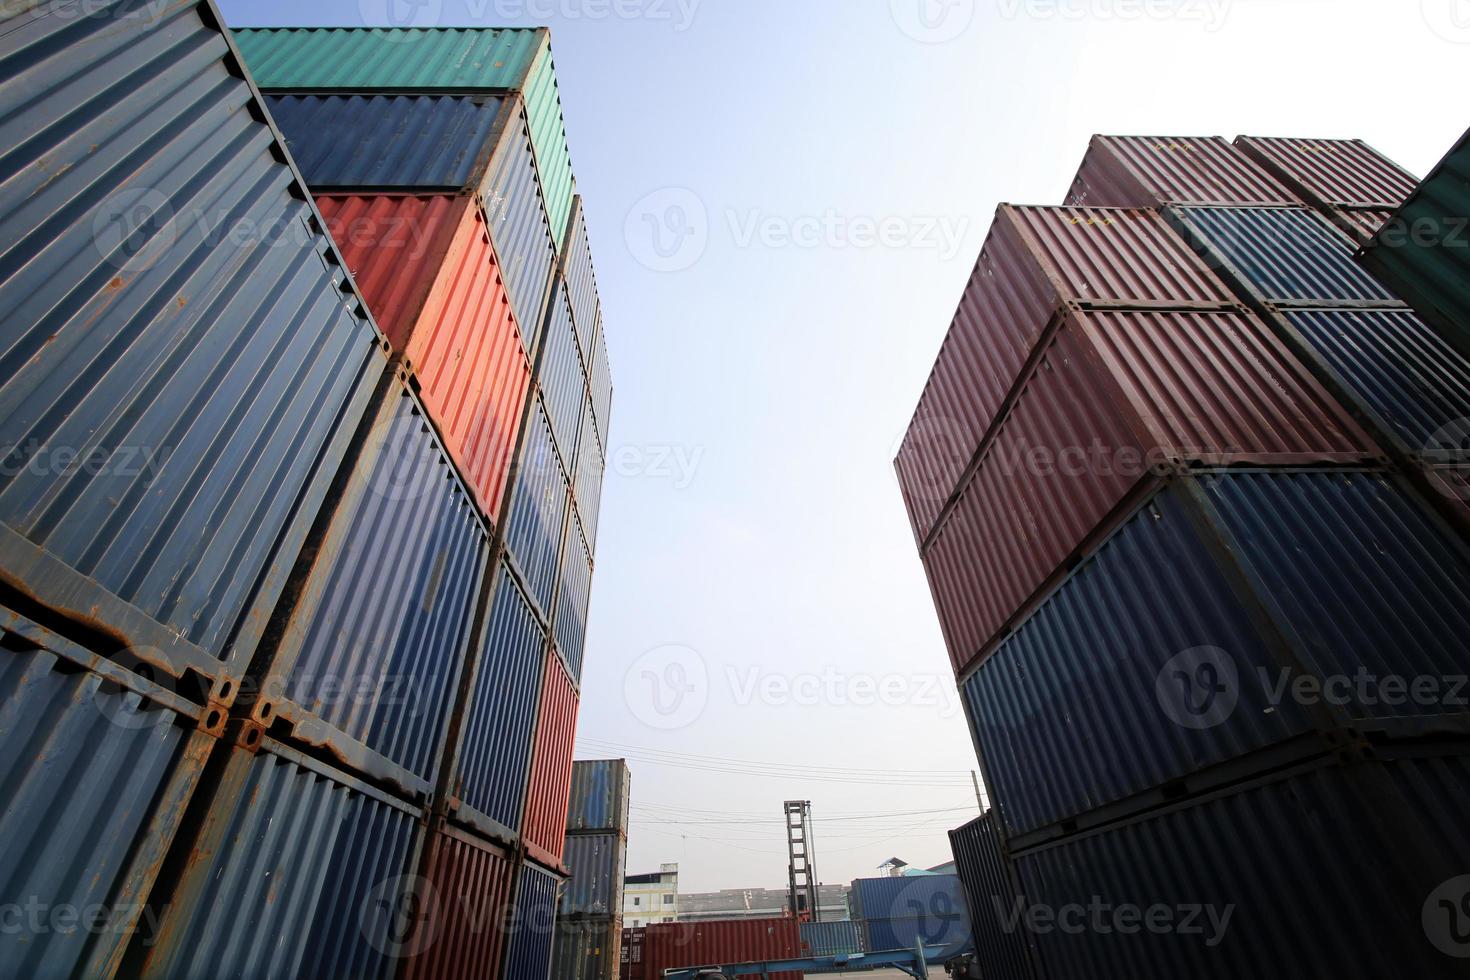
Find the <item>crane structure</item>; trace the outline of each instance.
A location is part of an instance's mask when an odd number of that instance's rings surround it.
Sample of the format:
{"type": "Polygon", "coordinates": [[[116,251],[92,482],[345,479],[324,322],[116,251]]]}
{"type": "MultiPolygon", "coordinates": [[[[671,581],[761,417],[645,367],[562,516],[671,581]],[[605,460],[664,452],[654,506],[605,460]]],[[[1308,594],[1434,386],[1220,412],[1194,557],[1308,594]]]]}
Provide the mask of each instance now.
{"type": "Polygon", "coordinates": [[[809,800],[789,801],[783,803],[787,831],[789,860],[788,869],[789,904],[793,915],[798,921],[821,921],[814,861],[811,804],[809,800]]]}

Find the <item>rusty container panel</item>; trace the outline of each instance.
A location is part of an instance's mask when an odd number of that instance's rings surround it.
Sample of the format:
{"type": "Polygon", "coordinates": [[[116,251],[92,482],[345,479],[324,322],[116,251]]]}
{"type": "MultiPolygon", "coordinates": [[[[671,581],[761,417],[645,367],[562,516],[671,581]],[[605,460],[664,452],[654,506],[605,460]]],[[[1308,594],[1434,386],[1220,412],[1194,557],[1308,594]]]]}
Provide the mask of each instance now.
{"type": "Polygon", "coordinates": [[[384,366],[381,341],[208,4],[176,3],[141,11],[131,4],[102,3],[77,18],[46,4],[28,4],[6,20],[0,49],[0,128],[9,161],[0,195],[0,303],[6,322],[0,353],[0,547],[7,584],[69,617],[103,627],[177,677],[190,669],[211,678],[241,674],[384,366]]]}
{"type": "Polygon", "coordinates": [[[404,975],[411,980],[498,980],[509,915],[515,863],[513,857],[501,848],[454,828],[443,828],[429,834],[424,887],[418,895],[420,902],[417,930],[407,941],[404,975]]]}
{"type": "Polygon", "coordinates": [[[528,789],[523,836],[533,856],[550,864],[559,864],[562,856],[569,803],[573,747],[579,700],[573,680],[568,674],[558,653],[552,648],[547,654],[528,789]]]}
{"type": "Polygon", "coordinates": [[[515,490],[507,523],[506,543],[517,568],[525,577],[530,594],[542,619],[550,620],[569,495],[569,488],[562,461],[557,452],[544,401],[538,397],[529,417],[515,476],[515,490]]]}
{"type": "Polygon", "coordinates": [[[622,933],[621,914],[608,917],[580,920],[559,919],[550,980],[620,980],[620,950],[622,933]]]}
{"type": "Polygon", "coordinates": [[[1234,144],[1308,203],[1319,210],[1357,208],[1394,210],[1401,206],[1419,184],[1417,178],[1360,139],[1269,138],[1240,136],[1234,144]]]}
{"type": "Polygon", "coordinates": [[[322,542],[313,550],[295,606],[284,624],[263,695],[278,717],[293,724],[295,738],[337,749],[339,763],[352,770],[401,781],[404,793],[428,793],[437,774],[450,707],[471,639],[479,594],[489,559],[491,536],[411,391],[395,377],[368,424],[322,542]],[[343,736],[407,772],[392,775],[375,759],[361,758],[338,738],[343,736]]]}
{"type": "Polygon", "coordinates": [[[1277,206],[1303,203],[1246,154],[1220,137],[1139,137],[1095,135],[1092,140],[1065,203],[1072,206],[1153,208],[1172,204],[1277,206]]]}
{"type": "Polygon", "coordinates": [[[595,327],[600,317],[600,303],[586,224],[585,203],[578,194],[574,200],[572,217],[562,255],[561,267],[571,302],[572,317],[576,327],[578,344],[583,351],[590,351],[595,327]]]}
{"type": "Polygon", "coordinates": [[[203,708],[8,609],[0,608],[0,745],[0,783],[6,790],[0,805],[0,836],[6,843],[0,862],[0,895],[15,910],[0,933],[0,977],[110,976],[127,935],[152,931],[139,912],[217,738],[206,729],[223,721],[220,708],[203,708]],[[95,911],[97,928],[52,929],[52,912],[71,907],[82,923],[95,911]],[[38,903],[43,917],[38,929],[22,907],[38,903]]]}
{"type": "MultiPolygon", "coordinates": [[[[647,978],[661,977],[665,969],[801,958],[801,941],[798,922],[793,918],[716,920],[692,923],[673,923],[650,925],[643,930],[642,953],[643,976],[647,978]]],[[[803,974],[798,971],[769,973],[771,980],[801,980],[803,974]]]]}
{"type": "Polygon", "coordinates": [[[318,197],[318,202],[350,268],[403,363],[412,370],[422,400],[481,509],[491,522],[499,517],[517,434],[530,386],[530,368],[520,327],[511,309],[483,215],[472,198],[379,196],[375,197],[318,197]]]}
{"type": "Polygon", "coordinates": [[[476,660],[475,675],[451,793],[461,803],[456,818],[476,825],[483,833],[514,841],[520,828],[546,656],[546,633],[512,573],[503,565],[497,572],[494,595],[476,660]]]}
{"type": "Polygon", "coordinates": [[[588,399],[588,384],[583,356],[576,338],[566,280],[558,278],[554,286],[544,332],[544,345],[537,374],[538,384],[543,395],[557,448],[563,459],[570,461],[576,458],[577,444],[584,405],[588,399]]]}
{"type": "Polygon", "coordinates": [[[566,658],[573,678],[579,682],[581,678],[593,573],[592,560],[580,521],[574,512],[571,517],[561,562],[562,576],[558,594],[554,631],[558,644],[566,658]]]}
{"type": "Polygon", "coordinates": [[[163,978],[216,976],[223,963],[237,976],[385,978],[391,974],[416,903],[410,897],[423,813],[336,769],[306,757],[268,738],[255,750],[233,746],[203,824],[172,889],[151,899],[163,916],[157,945],[133,944],[137,961],[124,966],[124,974],[163,978]]]}
{"type": "Polygon", "coordinates": [[[1055,574],[1138,482],[1181,463],[1348,464],[1378,459],[1378,449],[1257,317],[1240,313],[1128,312],[1075,312],[1058,332],[1028,378],[923,557],[956,672],[963,671],[1025,606],[1035,590],[1055,574]]]}
{"type": "Polygon", "coordinates": [[[505,980],[547,980],[551,966],[552,951],[555,940],[557,903],[562,882],[561,877],[527,861],[522,867],[516,891],[513,916],[509,927],[508,948],[504,974],[505,980]]]}
{"type": "Polygon", "coordinates": [[[603,450],[598,441],[590,399],[585,406],[579,439],[573,488],[576,512],[582,523],[590,553],[595,557],[599,519],[601,507],[606,464],[603,450]]]}

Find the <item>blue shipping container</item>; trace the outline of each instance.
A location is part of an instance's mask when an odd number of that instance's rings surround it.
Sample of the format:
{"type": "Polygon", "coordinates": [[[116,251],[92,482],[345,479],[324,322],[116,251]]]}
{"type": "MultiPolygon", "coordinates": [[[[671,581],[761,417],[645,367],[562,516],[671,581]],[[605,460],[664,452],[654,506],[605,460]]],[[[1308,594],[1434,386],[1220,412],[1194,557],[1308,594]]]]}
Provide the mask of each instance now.
{"type": "Polygon", "coordinates": [[[591,351],[595,329],[600,313],[600,303],[586,226],[585,203],[579,194],[573,201],[573,215],[568,231],[568,238],[562,256],[562,271],[570,297],[572,313],[579,345],[584,352],[591,351]]]}
{"type": "Polygon", "coordinates": [[[560,878],[529,862],[522,867],[510,930],[505,972],[505,980],[547,980],[556,930],[555,926],[560,878]]]}
{"type": "Polygon", "coordinates": [[[573,763],[570,799],[567,827],[569,831],[587,831],[610,830],[626,834],[628,829],[631,776],[625,759],[608,760],[578,760],[573,763]]]}
{"type": "Polygon", "coordinates": [[[567,532],[562,562],[562,579],[558,590],[557,611],[554,628],[558,644],[570,667],[570,673],[575,681],[581,681],[593,569],[592,561],[579,520],[574,512],[567,532]]]}
{"type": "Polygon", "coordinates": [[[590,399],[585,407],[576,461],[575,485],[574,489],[576,510],[583,524],[590,553],[595,556],[598,528],[605,471],[605,458],[595,429],[592,405],[590,399]]]}
{"type": "Polygon", "coordinates": [[[258,103],[208,5],[184,3],[151,14],[134,3],[115,3],[67,17],[40,3],[6,19],[0,54],[0,130],[10,160],[0,191],[0,305],[5,311],[5,346],[0,352],[0,545],[9,582],[55,609],[105,626],[176,675],[189,666],[210,677],[241,674],[385,364],[381,341],[258,103]]]}
{"type": "Polygon", "coordinates": [[[609,432],[611,406],[613,392],[606,340],[603,330],[603,324],[599,318],[596,331],[596,338],[591,348],[592,354],[589,378],[595,425],[601,447],[605,455],[610,451],[609,432]]]}
{"type": "Polygon", "coordinates": [[[927,962],[942,962],[963,952],[971,943],[970,926],[967,909],[957,915],[870,919],[862,920],[865,950],[869,952],[916,949],[922,944],[927,962]]]}
{"type": "Polygon", "coordinates": [[[514,478],[514,492],[506,533],[506,543],[516,565],[525,578],[542,618],[549,622],[563,536],[568,499],[568,482],[555,446],[543,400],[538,398],[531,411],[514,478]]]}
{"type": "Polygon", "coordinates": [[[625,834],[616,831],[608,833],[571,833],[565,839],[563,862],[570,873],[560,904],[560,915],[564,917],[603,917],[620,914],[622,906],[623,886],[627,841],[625,834]]]}
{"type": "Polygon", "coordinates": [[[854,919],[890,919],[912,917],[930,917],[943,918],[962,914],[963,904],[962,890],[957,875],[929,874],[900,877],[865,878],[852,880],[848,902],[854,919]]]}
{"type": "Polygon", "coordinates": [[[555,266],[556,244],[536,168],[523,100],[517,97],[507,99],[507,106],[513,110],[505,120],[505,135],[499,139],[481,190],[487,221],[512,307],[521,326],[528,353],[534,353],[540,342],[539,332],[555,266]]]}
{"type": "Polygon", "coordinates": [[[565,282],[558,278],[553,289],[544,336],[544,347],[538,371],[538,378],[558,449],[563,459],[570,461],[576,458],[578,437],[584,407],[588,397],[586,375],[572,323],[572,315],[565,282]]]}
{"type": "Polygon", "coordinates": [[[858,953],[863,949],[862,931],[858,922],[851,920],[838,921],[802,922],[799,927],[804,956],[834,956],[858,953]]]}
{"type": "Polygon", "coordinates": [[[998,975],[1016,980],[1031,980],[1035,977],[1033,940],[1026,930],[1015,928],[1011,919],[1017,903],[1016,875],[1002,840],[997,811],[991,808],[982,816],[950,832],[949,837],[970,915],[971,933],[978,958],[998,975]]]}

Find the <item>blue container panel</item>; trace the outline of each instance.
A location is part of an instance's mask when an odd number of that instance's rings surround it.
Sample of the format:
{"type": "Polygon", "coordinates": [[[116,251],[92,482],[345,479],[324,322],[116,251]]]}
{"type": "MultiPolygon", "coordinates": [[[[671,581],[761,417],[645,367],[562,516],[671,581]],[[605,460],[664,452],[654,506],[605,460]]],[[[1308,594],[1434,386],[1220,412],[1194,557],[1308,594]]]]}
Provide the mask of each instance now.
{"type": "Polygon", "coordinates": [[[564,277],[567,284],[578,341],[583,352],[591,350],[599,314],[599,299],[586,226],[585,203],[579,195],[574,202],[574,213],[569,231],[568,243],[563,258],[564,277]]]}
{"type": "Polygon", "coordinates": [[[957,875],[916,875],[896,878],[890,877],[856,879],[851,883],[850,902],[854,918],[881,919],[927,916],[947,917],[960,914],[963,907],[962,889],[957,875]]]}
{"type": "Polygon", "coordinates": [[[595,556],[605,470],[605,457],[595,430],[591,400],[585,407],[576,461],[575,490],[576,510],[582,522],[590,552],[595,556]]]}
{"type": "Polygon", "coordinates": [[[572,316],[565,283],[558,279],[553,290],[544,340],[545,346],[540,365],[538,377],[558,449],[563,459],[572,460],[576,457],[578,436],[587,396],[587,382],[572,323],[572,316]]]}
{"type": "Polygon", "coordinates": [[[520,827],[546,647],[546,634],[510,572],[502,566],[497,572],[494,595],[479,655],[479,663],[461,747],[454,791],[468,805],[513,833],[520,827]]]}
{"type": "Polygon", "coordinates": [[[922,941],[928,963],[941,962],[961,952],[970,942],[970,926],[967,912],[962,909],[961,914],[952,916],[930,916],[863,920],[866,952],[916,949],[922,941]]]}
{"type": "Polygon", "coordinates": [[[1273,712],[1259,684],[1244,684],[1237,708],[1214,724],[1179,724],[1161,705],[1160,678],[1172,662],[1189,671],[1210,650],[1227,651],[1241,675],[1252,679],[1270,660],[1242,602],[1218,567],[1218,556],[1206,547],[1189,520],[1190,502],[1173,490],[1160,494],[1095,553],[963,684],[968,711],[986,765],[987,777],[1009,834],[1026,833],[1310,729],[1302,713],[1287,706],[1273,712]]]}
{"type": "Polygon", "coordinates": [[[610,413],[613,392],[606,340],[601,320],[598,321],[596,337],[591,349],[592,355],[589,377],[595,423],[600,445],[606,454],[610,445],[609,440],[610,413]]]}
{"type": "Polygon", "coordinates": [[[536,350],[557,250],[538,178],[522,101],[517,97],[507,97],[505,110],[513,113],[507,118],[503,137],[499,141],[481,189],[491,236],[511,304],[529,351],[536,350]]]}
{"type": "Polygon", "coordinates": [[[1011,925],[1011,916],[1017,901],[1014,868],[1004,850],[997,810],[992,808],[982,816],[948,833],[970,915],[971,931],[978,958],[1000,976],[1021,980],[1029,980],[1035,976],[1030,938],[1025,930],[1018,930],[1011,925]]]}
{"type": "Polygon", "coordinates": [[[620,759],[612,760],[578,760],[573,763],[568,822],[568,831],[618,830],[626,835],[628,828],[631,776],[626,762],[620,759]]]}
{"type": "Polygon", "coordinates": [[[1285,316],[1354,394],[1358,402],[1411,453],[1452,461],[1464,450],[1457,446],[1441,445],[1435,435],[1446,427],[1470,418],[1470,361],[1412,313],[1393,311],[1297,311],[1285,316]]]}
{"type": "Polygon", "coordinates": [[[505,980],[546,980],[549,974],[557,910],[559,878],[527,862],[523,867],[515,905],[505,969],[505,980]]]}
{"type": "Polygon", "coordinates": [[[570,672],[574,680],[580,681],[583,666],[585,643],[593,570],[592,563],[579,520],[573,513],[571,526],[568,530],[562,562],[562,577],[557,602],[557,613],[554,627],[558,643],[570,666],[570,672]]]}
{"type": "Polygon", "coordinates": [[[1177,211],[1187,219],[1196,245],[1203,243],[1240,273],[1269,303],[1302,305],[1317,301],[1381,301],[1398,299],[1353,261],[1351,243],[1324,218],[1308,210],[1280,209],[1182,208],[1177,211]]]}
{"type": "Polygon", "coordinates": [[[516,564],[526,578],[532,595],[543,615],[549,620],[568,500],[567,481],[556,450],[544,405],[538,400],[530,418],[514,480],[514,495],[506,532],[507,545],[516,564]]]}
{"type": "Polygon", "coordinates": [[[81,574],[68,598],[97,584],[219,659],[232,644],[247,658],[265,616],[245,614],[253,596],[263,610],[273,603],[384,365],[374,326],[363,316],[327,238],[311,230],[312,211],[267,126],[253,115],[250,85],[226,67],[227,42],[192,3],[155,15],[59,17],[44,4],[7,21],[0,56],[0,135],[9,161],[0,194],[0,303],[6,322],[0,353],[0,444],[8,448],[0,474],[0,521],[81,574]]]}
{"type": "Polygon", "coordinates": [[[563,862],[571,874],[561,898],[560,915],[581,917],[617,915],[621,913],[627,840],[621,832],[568,834],[565,840],[563,862]]]}
{"type": "Polygon", "coordinates": [[[804,956],[834,956],[862,952],[862,931],[858,922],[849,920],[830,922],[802,922],[799,927],[804,956]]]}
{"type": "Polygon", "coordinates": [[[451,191],[474,188],[489,164],[498,117],[507,100],[491,96],[474,97],[307,95],[266,96],[268,107],[309,187],[317,194],[324,189],[431,190],[451,191]]]}
{"type": "Polygon", "coordinates": [[[473,500],[465,491],[412,395],[395,382],[374,420],[361,456],[351,464],[354,471],[279,649],[276,662],[288,665],[284,695],[350,736],[427,780],[434,776],[450,704],[468,644],[490,544],[473,500]]]}

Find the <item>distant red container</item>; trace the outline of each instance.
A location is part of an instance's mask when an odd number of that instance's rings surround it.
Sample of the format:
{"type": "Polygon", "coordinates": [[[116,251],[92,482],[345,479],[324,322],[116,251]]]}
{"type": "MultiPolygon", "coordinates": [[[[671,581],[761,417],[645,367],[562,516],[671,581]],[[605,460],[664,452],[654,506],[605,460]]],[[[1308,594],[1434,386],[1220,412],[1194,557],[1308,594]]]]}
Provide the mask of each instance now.
{"type": "Polygon", "coordinates": [[[1138,485],[1187,465],[1258,465],[1355,464],[1381,459],[1379,449],[1258,318],[1241,312],[1079,311],[1070,315],[1035,366],[983,453],[980,463],[923,556],[956,673],[962,672],[998,641],[1040,587],[1052,580],[1138,485]]]}
{"type": "Polygon", "coordinates": [[[429,835],[424,886],[416,896],[415,917],[416,929],[404,943],[405,977],[412,980],[476,980],[497,975],[504,941],[514,864],[510,855],[500,848],[457,829],[445,828],[429,835]]]}
{"type": "Polygon", "coordinates": [[[1236,146],[1309,204],[1319,208],[1395,210],[1402,205],[1418,186],[1417,178],[1361,140],[1242,137],[1235,141],[1236,146]]]}
{"type": "MultiPolygon", "coordinates": [[[[798,958],[802,955],[798,921],[788,918],[718,920],[692,923],[673,923],[650,925],[642,930],[641,972],[631,973],[625,980],[660,980],[665,969],[798,958]]],[[[770,973],[771,980],[802,980],[803,974],[798,971],[770,973]]]]}
{"type": "Polygon", "coordinates": [[[576,689],[555,649],[548,652],[534,747],[523,834],[533,858],[552,867],[559,867],[562,861],[570,795],[573,747],[579,700],[576,689]]]}
{"type": "Polygon", "coordinates": [[[1168,205],[1302,205],[1301,201],[1241,150],[1219,137],[1125,137],[1094,135],[1065,203],[1078,206],[1153,207],[1168,205]]]}
{"type": "Polygon", "coordinates": [[[918,541],[925,540],[1039,340],[1064,306],[1111,308],[1225,309],[1236,303],[1229,289],[1155,212],[1136,209],[1021,207],[1001,205],[895,463],[918,541]]]}
{"type": "Polygon", "coordinates": [[[483,513],[494,523],[498,518],[519,425],[530,386],[530,366],[522,346],[521,329],[512,312],[478,201],[470,196],[318,196],[317,203],[365,298],[399,358],[411,369],[419,385],[421,398],[483,513]]]}

